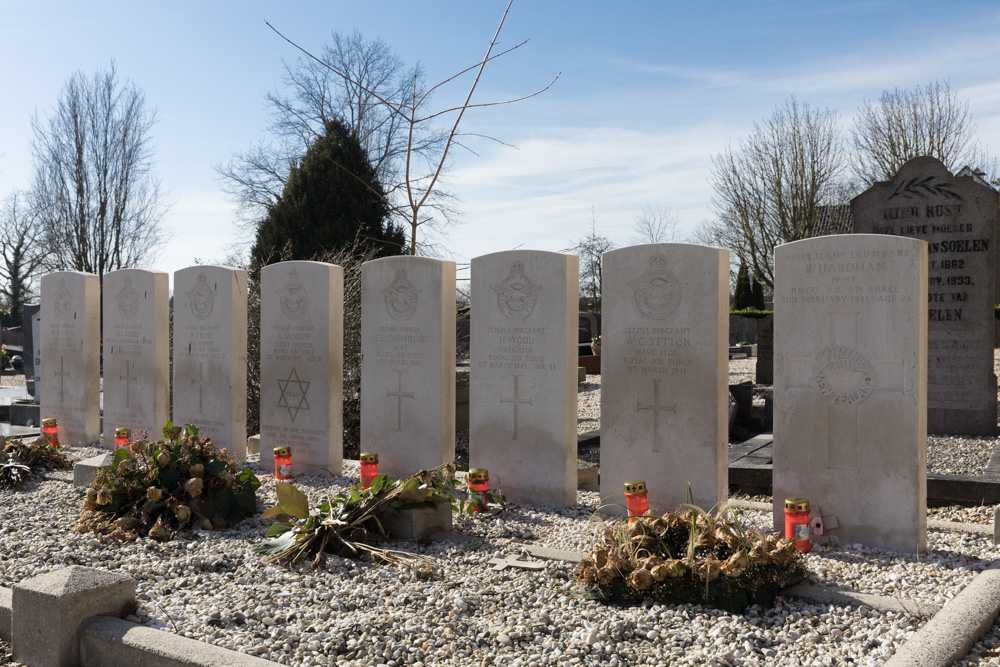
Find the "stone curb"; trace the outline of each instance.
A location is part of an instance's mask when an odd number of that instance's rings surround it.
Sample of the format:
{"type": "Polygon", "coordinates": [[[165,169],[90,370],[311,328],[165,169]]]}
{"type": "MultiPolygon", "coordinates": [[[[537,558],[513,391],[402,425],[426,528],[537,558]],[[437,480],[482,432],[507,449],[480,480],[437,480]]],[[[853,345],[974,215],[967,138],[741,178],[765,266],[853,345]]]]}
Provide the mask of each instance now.
{"type": "Polygon", "coordinates": [[[896,651],[894,655],[885,663],[885,667],[946,667],[963,658],[978,639],[991,628],[1000,610],[1000,570],[991,568],[981,573],[896,651]]]}

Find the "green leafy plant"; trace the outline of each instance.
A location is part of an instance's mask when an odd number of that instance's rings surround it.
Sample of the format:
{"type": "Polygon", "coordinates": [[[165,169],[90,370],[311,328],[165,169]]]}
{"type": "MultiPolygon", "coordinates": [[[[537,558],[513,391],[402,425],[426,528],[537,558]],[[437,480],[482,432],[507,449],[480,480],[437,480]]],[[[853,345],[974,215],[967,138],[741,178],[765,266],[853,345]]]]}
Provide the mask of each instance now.
{"type": "Polygon", "coordinates": [[[327,553],[354,558],[367,553],[386,561],[404,564],[428,566],[429,561],[414,554],[395,551],[375,545],[391,537],[381,522],[386,516],[393,516],[401,510],[434,507],[449,503],[456,511],[472,513],[486,502],[503,505],[504,499],[500,491],[489,492],[484,500],[480,494],[470,490],[456,478],[453,464],[448,463],[429,470],[423,470],[406,479],[389,482],[385,474],[375,477],[367,489],[352,484],[346,493],[327,494],[327,501],[311,510],[306,495],[289,483],[276,483],[277,505],[265,511],[263,517],[276,519],[266,534],[269,539],[254,547],[255,552],[266,556],[271,561],[294,565],[310,557],[313,567],[319,567],[327,553]]]}
{"type": "Polygon", "coordinates": [[[584,584],[585,596],[610,602],[633,604],[649,599],[667,603],[676,601],[717,606],[735,614],[754,603],[769,606],[778,589],[802,580],[806,573],[801,555],[795,548],[794,541],[753,529],[745,529],[736,516],[727,511],[713,514],[687,504],[686,509],[657,516],[648,513],[632,522],[624,521],[604,526],[596,548],[576,569],[575,577],[584,584]]]}
{"type": "Polygon", "coordinates": [[[8,440],[0,435],[0,488],[19,488],[28,480],[33,472],[44,469],[66,470],[72,468],[72,463],[58,449],[51,446],[46,438],[40,437],[31,442],[25,443],[22,439],[8,440]]]}
{"type": "Polygon", "coordinates": [[[225,449],[217,452],[211,439],[199,437],[196,426],[176,427],[169,421],[163,428],[164,439],[156,442],[138,441],[116,451],[110,466],[100,470],[87,492],[81,517],[73,531],[106,533],[115,538],[129,540],[143,534],[161,541],[170,539],[179,531],[197,527],[204,529],[225,529],[256,513],[256,491],[261,483],[248,468],[238,469],[225,449]]]}

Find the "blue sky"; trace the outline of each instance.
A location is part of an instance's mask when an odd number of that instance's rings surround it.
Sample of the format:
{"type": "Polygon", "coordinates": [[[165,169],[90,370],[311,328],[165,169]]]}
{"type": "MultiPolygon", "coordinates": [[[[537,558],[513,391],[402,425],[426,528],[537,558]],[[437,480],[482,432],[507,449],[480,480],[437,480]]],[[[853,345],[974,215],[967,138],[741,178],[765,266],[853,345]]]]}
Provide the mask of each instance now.
{"type": "MultiPolygon", "coordinates": [[[[682,236],[711,217],[710,159],[788,97],[840,112],[845,130],[864,98],[877,98],[884,88],[908,88],[945,78],[969,103],[982,140],[995,156],[1000,150],[1000,6],[993,2],[632,2],[517,0],[500,39],[505,47],[530,38],[528,45],[488,67],[477,100],[498,100],[533,92],[561,72],[555,87],[536,99],[467,114],[464,130],[492,135],[518,148],[479,143],[474,154],[458,151],[446,186],[459,197],[463,223],[448,230],[443,242],[456,261],[515,246],[560,251],[588,232],[593,210],[598,228],[618,245],[628,245],[634,220],[644,204],[669,206],[679,215],[682,236]]],[[[0,1],[0,196],[29,184],[31,113],[51,110],[66,79],[78,68],[89,74],[116,59],[120,76],[135,81],[161,116],[154,130],[155,169],[173,205],[163,222],[170,239],[151,268],[174,272],[197,259],[220,262],[237,234],[235,209],[212,168],[266,135],[264,94],[280,86],[282,59],[295,60],[297,52],[265,26],[265,19],[304,47],[318,51],[334,29],[384,38],[407,63],[422,62],[429,82],[441,80],[479,60],[507,3],[496,0],[406,2],[380,1],[218,2],[0,1]]],[[[436,97],[435,107],[449,105],[466,92],[462,83],[445,89],[436,97]]]]}

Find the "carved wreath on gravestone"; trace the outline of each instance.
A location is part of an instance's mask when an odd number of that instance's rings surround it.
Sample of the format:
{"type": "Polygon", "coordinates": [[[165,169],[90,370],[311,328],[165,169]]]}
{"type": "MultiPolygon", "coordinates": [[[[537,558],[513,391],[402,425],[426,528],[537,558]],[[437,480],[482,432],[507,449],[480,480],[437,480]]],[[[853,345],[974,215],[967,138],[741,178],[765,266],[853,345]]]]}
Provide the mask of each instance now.
{"type": "Polygon", "coordinates": [[[497,304],[503,314],[511,319],[522,320],[528,317],[533,311],[537,302],[537,294],[541,286],[533,284],[525,274],[522,262],[515,261],[510,265],[508,274],[501,283],[490,287],[497,293],[497,304]]]}
{"type": "Polygon", "coordinates": [[[299,320],[307,313],[309,293],[303,284],[299,281],[300,275],[296,269],[290,269],[285,285],[277,293],[281,310],[286,317],[291,320],[299,320]]]}
{"type": "Polygon", "coordinates": [[[649,269],[638,280],[627,283],[634,289],[634,302],[641,313],[647,317],[659,320],[670,316],[676,311],[682,301],[682,287],[687,283],[681,283],[672,272],[667,269],[667,259],[658,253],[649,260],[649,269]]]}
{"type": "Polygon", "coordinates": [[[200,272],[197,277],[196,284],[192,291],[185,293],[188,298],[193,315],[199,320],[203,320],[209,317],[213,311],[216,292],[207,284],[207,278],[206,273],[200,272]]]}
{"type": "Polygon", "coordinates": [[[66,286],[65,279],[60,278],[54,297],[54,305],[55,313],[58,319],[63,320],[69,316],[72,310],[73,302],[73,298],[71,293],[66,286]]]}
{"type": "Polygon", "coordinates": [[[922,178],[914,178],[901,180],[888,198],[902,197],[906,199],[910,199],[915,197],[923,199],[929,195],[934,196],[941,196],[953,199],[962,200],[961,195],[954,191],[954,184],[947,182],[935,182],[936,176],[929,176],[922,178]]]}
{"type": "Polygon", "coordinates": [[[418,304],[418,295],[422,290],[418,288],[409,280],[405,269],[400,268],[395,271],[395,277],[388,287],[381,290],[384,300],[387,314],[395,320],[400,321],[409,319],[416,311],[418,304]]]}
{"type": "Polygon", "coordinates": [[[121,318],[127,320],[133,319],[137,314],[139,307],[139,295],[133,286],[130,278],[125,278],[123,287],[116,296],[118,312],[121,318]]]}

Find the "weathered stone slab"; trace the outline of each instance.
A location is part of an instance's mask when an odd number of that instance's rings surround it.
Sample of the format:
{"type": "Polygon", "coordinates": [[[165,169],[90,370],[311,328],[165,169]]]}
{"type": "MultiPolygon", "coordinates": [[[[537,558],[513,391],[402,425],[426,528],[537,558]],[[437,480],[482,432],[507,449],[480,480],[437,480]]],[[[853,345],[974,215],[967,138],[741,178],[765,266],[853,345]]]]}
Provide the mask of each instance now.
{"type": "Polygon", "coordinates": [[[293,472],[309,473],[323,470],[336,475],[341,474],[343,457],[343,268],[332,264],[308,261],[289,261],[263,267],[261,274],[261,307],[260,462],[266,471],[274,472],[273,451],[276,446],[291,446],[293,472]]]}
{"type": "Polygon", "coordinates": [[[198,426],[202,435],[211,437],[219,449],[226,448],[238,461],[246,458],[247,343],[247,275],[245,271],[223,266],[202,265],[185,268],[174,273],[174,349],[173,420],[176,425],[193,424],[198,426]]]}
{"type": "Polygon", "coordinates": [[[160,437],[163,426],[169,418],[170,389],[169,364],[169,275],[165,272],[134,269],[124,269],[105,274],[103,281],[103,345],[104,357],[103,442],[105,447],[113,448],[116,427],[130,428],[135,439],[143,432],[154,441],[160,437]]]}
{"type": "Polygon", "coordinates": [[[84,445],[97,443],[100,438],[100,280],[97,275],[79,272],[67,271],[48,274],[41,279],[41,377],[46,388],[41,398],[42,418],[55,417],[58,421],[60,443],[66,445],[84,445]]]}
{"type": "Polygon", "coordinates": [[[773,314],[757,320],[757,345],[756,384],[773,384],[773,335],[774,331],[773,314]]]}
{"type": "Polygon", "coordinates": [[[404,479],[422,469],[429,469],[455,458],[455,262],[422,257],[400,256],[366,262],[362,268],[362,319],[361,450],[379,453],[379,471],[388,474],[390,479],[404,479]]]}
{"type": "Polygon", "coordinates": [[[926,510],[927,244],[920,240],[887,236],[854,234],[810,239],[783,245],[775,249],[775,320],[781,324],[775,331],[773,496],[775,527],[784,526],[783,503],[786,497],[805,497],[839,519],[838,539],[904,552],[920,552],[926,548],[926,510]]]}
{"type": "Polygon", "coordinates": [[[685,504],[688,484],[696,505],[709,509],[727,498],[728,378],[728,335],[729,251],[689,244],[651,244],[626,247],[603,254],[602,322],[601,499],[609,512],[625,515],[624,482],[642,479],[647,484],[650,509],[659,514],[685,504]]]}
{"type": "Polygon", "coordinates": [[[928,390],[927,405],[928,433],[997,436],[997,378],[993,371],[995,244],[998,192],[970,177],[955,177],[937,158],[921,157],[906,162],[892,181],[877,183],[850,202],[855,232],[896,235],[927,240],[929,253],[928,302],[928,390]]]}
{"type": "Polygon", "coordinates": [[[562,507],[575,504],[577,489],[576,441],[577,404],[578,257],[551,252],[518,250],[483,255],[472,260],[472,281],[470,443],[470,466],[489,469],[491,488],[500,486],[508,499],[562,507]]]}

